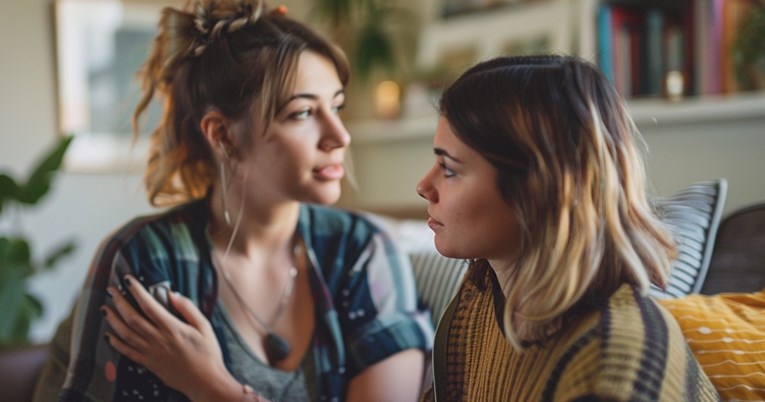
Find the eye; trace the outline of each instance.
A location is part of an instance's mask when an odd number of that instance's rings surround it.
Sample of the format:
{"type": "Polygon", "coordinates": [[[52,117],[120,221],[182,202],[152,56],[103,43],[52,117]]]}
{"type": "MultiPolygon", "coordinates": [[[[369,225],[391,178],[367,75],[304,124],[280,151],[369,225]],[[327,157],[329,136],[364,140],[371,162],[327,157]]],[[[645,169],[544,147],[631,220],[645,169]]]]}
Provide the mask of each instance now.
{"type": "Polygon", "coordinates": [[[347,104],[343,103],[332,107],[332,111],[336,114],[338,114],[341,110],[345,109],[346,105],[347,104]]]}
{"type": "Polygon", "coordinates": [[[306,108],[289,114],[288,118],[292,120],[304,120],[311,116],[313,112],[310,108],[306,108]]]}
{"type": "Polygon", "coordinates": [[[444,177],[449,178],[455,176],[455,172],[451,169],[443,162],[439,162],[439,164],[443,172],[444,176],[444,177]]]}

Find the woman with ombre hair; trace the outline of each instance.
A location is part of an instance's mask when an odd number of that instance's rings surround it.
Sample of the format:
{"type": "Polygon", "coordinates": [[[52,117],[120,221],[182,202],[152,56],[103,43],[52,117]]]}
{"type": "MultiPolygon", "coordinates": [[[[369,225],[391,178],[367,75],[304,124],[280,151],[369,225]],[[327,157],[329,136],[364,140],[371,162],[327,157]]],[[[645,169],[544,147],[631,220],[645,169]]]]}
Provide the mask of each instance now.
{"type": "Polygon", "coordinates": [[[556,401],[593,400],[698,401],[715,400],[719,397],[688,348],[674,317],[647,295],[650,284],[665,285],[675,251],[673,243],[647,199],[640,138],[621,98],[594,65],[573,56],[498,57],[470,68],[442,93],[439,105],[440,116],[434,139],[435,164],[416,187],[419,195],[428,201],[429,225],[434,232],[436,249],[447,257],[471,260],[471,265],[459,291],[438,326],[433,355],[434,387],[425,397],[445,401],[556,401]]]}

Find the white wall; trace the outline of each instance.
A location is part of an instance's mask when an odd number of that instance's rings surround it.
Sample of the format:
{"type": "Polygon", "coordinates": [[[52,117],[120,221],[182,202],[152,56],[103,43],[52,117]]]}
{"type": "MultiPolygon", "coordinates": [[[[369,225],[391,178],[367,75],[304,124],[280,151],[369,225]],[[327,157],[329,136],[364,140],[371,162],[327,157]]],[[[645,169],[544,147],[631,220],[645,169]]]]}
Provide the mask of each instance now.
{"type": "MultiPolygon", "coordinates": [[[[26,216],[24,223],[39,253],[47,250],[59,241],[73,237],[78,243],[77,252],[54,272],[36,279],[33,288],[44,298],[47,316],[33,328],[36,339],[45,341],[52,333],[56,324],[70,307],[98,242],[113,228],[133,216],[150,210],[141,191],[140,176],[133,174],[79,174],[68,172],[59,177],[53,192],[43,205],[26,216]]],[[[0,47],[5,51],[0,70],[0,171],[25,172],[35,158],[56,140],[56,127],[51,0],[12,0],[5,3],[0,18],[0,47]]],[[[653,130],[649,125],[642,128],[652,151],[649,162],[650,175],[659,193],[668,194],[692,181],[725,176],[730,182],[727,210],[765,199],[765,126],[761,115],[759,119],[684,125],[653,130]]],[[[352,197],[361,205],[381,207],[418,206],[423,205],[414,193],[414,185],[432,161],[430,136],[434,122],[419,137],[395,143],[356,142],[355,157],[364,194],[352,197]]],[[[297,15],[306,11],[292,9],[297,15]]]]}
{"type": "MultiPolygon", "coordinates": [[[[33,291],[42,297],[46,309],[44,318],[33,327],[33,337],[38,340],[45,340],[50,337],[58,322],[70,308],[92,256],[101,238],[120,223],[132,216],[150,210],[141,190],[139,176],[126,174],[79,174],[66,172],[58,178],[51,193],[41,206],[24,214],[22,223],[33,244],[36,256],[40,257],[58,243],[69,238],[77,242],[76,252],[64,261],[55,271],[41,275],[34,280],[33,291]]],[[[12,171],[16,176],[26,177],[26,172],[35,160],[56,141],[55,83],[52,20],[52,4],[50,0],[12,0],[4,4],[0,19],[0,48],[5,49],[0,71],[0,164],[0,171],[12,171]]]]}

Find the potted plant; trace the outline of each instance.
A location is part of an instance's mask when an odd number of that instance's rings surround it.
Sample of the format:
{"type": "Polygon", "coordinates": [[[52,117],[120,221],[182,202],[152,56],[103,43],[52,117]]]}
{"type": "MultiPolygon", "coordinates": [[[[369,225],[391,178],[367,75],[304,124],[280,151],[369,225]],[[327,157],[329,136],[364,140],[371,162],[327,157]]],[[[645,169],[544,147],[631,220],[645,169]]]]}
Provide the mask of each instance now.
{"type": "Polygon", "coordinates": [[[377,68],[383,71],[390,77],[395,75],[408,68],[413,57],[405,53],[414,53],[416,43],[413,16],[407,9],[395,6],[384,0],[317,0],[313,2],[312,14],[315,19],[325,24],[335,42],[339,44],[347,53],[353,74],[363,83],[367,83],[377,68]]]}
{"type": "Polygon", "coordinates": [[[64,155],[73,137],[67,136],[60,139],[56,145],[36,164],[26,181],[15,180],[9,172],[0,172],[0,223],[5,224],[0,232],[0,307],[0,346],[13,346],[29,343],[29,331],[33,322],[42,316],[43,306],[39,299],[29,291],[28,281],[36,274],[53,269],[61,258],[71,253],[74,249],[74,243],[69,241],[51,251],[42,259],[35,258],[31,242],[25,235],[21,223],[21,216],[23,211],[38,204],[49,192],[53,180],[61,167],[64,155]]]}

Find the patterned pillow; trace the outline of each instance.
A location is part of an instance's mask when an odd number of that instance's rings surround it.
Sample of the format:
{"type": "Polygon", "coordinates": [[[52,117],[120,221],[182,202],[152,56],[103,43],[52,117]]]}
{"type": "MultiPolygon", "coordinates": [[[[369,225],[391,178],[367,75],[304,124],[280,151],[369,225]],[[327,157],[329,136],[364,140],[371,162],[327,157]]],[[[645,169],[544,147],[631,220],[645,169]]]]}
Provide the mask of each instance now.
{"type": "Polygon", "coordinates": [[[714,245],[715,238],[725,202],[727,191],[727,181],[723,178],[715,180],[695,183],[668,197],[656,198],[654,203],[657,213],[666,224],[677,245],[678,255],[675,261],[665,291],[653,286],[650,293],[657,298],[677,297],[699,292],[706,276],[714,245]]]}
{"type": "Polygon", "coordinates": [[[750,401],[765,401],[765,289],[754,293],[730,293],[711,296],[693,295],[675,299],[666,299],[660,301],[674,316],[681,328],[691,349],[705,372],[715,386],[723,400],[750,401]]]}
{"type": "Polygon", "coordinates": [[[400,250],[410,256],[411,263],[419,299],[423,306],[431,312],[431,319],[435,327],[448,304],[456,293],[467,268],[467,261],[444,257],[437,252],[434,243],[434,234],[424,220],[412,219],[397,219],[375,213],[363,212],[364,216],[388,232],[398,245],[400,250]]]}
{"type": "Polygon", "coordinates": [[[425,252],[411,255],[413,273],[420,298],[424,305],[430,309],[432,322],[435,328],[448,304],[457,292],[462,279],[468,267],[468,261],[448,258],[434,252],[425,252]]]}

